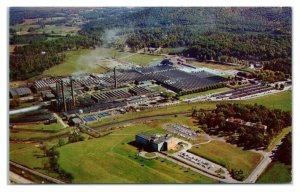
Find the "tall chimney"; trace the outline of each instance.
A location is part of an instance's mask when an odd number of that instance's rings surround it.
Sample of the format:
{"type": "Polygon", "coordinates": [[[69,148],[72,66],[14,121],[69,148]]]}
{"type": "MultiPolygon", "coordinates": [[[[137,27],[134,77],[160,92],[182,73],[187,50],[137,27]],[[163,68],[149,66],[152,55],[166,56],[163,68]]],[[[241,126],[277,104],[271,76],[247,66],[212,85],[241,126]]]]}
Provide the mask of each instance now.
{"type": "Polygon", "coordinates": [[[60,86],[59,82],[56,82],[56,95],[58,100],[59,98],[60,92],[59,94],[60,90],[60,86]]]}
{"type": "Polygon", "coordinates": [[[74,84],[73,86],[73,79],[71,75],[70,77],[71,89],[72,103],[73,107],[75,107],[75,103],[74,90],[74,86],[73,88],[74,84]]]}
{"type": "Polygon", "coordinates": [[[63,80],[61,80],[61,86],[62,92],[63,106],[65,113],[67,110],[67,108],[65,98],[64,89],[63,80]]]}
{"type": "Polygon", "coordinates": [[[114,68],[114,85],[116,89],[117,87],[117,81],[116,72],[116,68],[114,68]]]}

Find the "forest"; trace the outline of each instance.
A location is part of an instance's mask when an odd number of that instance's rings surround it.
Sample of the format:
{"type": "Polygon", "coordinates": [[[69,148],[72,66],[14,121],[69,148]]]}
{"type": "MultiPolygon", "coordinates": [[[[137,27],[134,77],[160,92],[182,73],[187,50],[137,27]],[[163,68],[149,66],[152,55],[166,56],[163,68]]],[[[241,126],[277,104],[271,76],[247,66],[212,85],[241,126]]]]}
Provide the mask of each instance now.
{"type": "Polygon", "coordinates": [[[283,128],[290,126],[292,121],[290,112],[286,112],[278,109],[274,109],[270,110],[264,106],[253,104],[255,105],[233,104],[228,103],[224,104],[217,104],[217,108],[213,111],[209,111],[199,110],[194,109],[192,116],[196,118],[202,130],[208,133],[215,134],[224,134],[229,136],[229,141],[247,149],[259,148],[263,147],[264,148],[268,146],[272,138],[276,136],[283,128]],[[248,127],[235,122],[233,123],[225,120],[229,118],[240,119],[246,122],[250,122],[258,124],[256,125],[258,126],[248,127]],[[268,129],[262,130],[258,125],[266,125],[268,129]]]}
{"type": "Polygon", "coordinates": [[[64,61],[64,51],[76,49],[92,48],[99,44],[103,32],[107,29],[118,29],[120,34],[126,34],[126,42],[121,47],[129,46],[133,52],[146,47],[179,48],[169,54],[177,54],[189,57],[193,57],[200,61],[212,60],[247,65],[251,61],[263,63],[265,69],[290,75],[292,71],[291,21],[292,10],[286,7],[278,8],[265,8],[259,7],[247,8],[229,7],[225,8],[217,7],[191,7],[179,8],[175,7],[135,8],[127,8],[122,7],[118,8],[10,8],[10,26],[22,23],[26,19],[38,18],[42,27],[46,24],[62,25],[70,16],[74,14],[84,21],[80,26],[81,30],[75,35],[68,35],[61,37],[55,37],[54,40],[48,41],[48,37],[55,34],[16,35],[16,29],[10,28],[10,44],[26,44],[22,46],[18,46],[10,56],[11,70],[10,79],[15,80],[26,79],[42,73],[46,69],[64,61]],[[43,21],[44,18],[61,17],[65,19],[43,21]]]}

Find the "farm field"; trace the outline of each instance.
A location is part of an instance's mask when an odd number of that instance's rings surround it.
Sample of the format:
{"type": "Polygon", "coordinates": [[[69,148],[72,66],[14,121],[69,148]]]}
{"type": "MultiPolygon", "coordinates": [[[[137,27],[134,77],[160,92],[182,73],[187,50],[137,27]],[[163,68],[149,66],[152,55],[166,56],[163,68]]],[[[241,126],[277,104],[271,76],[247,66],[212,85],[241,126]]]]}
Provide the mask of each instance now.
{"type": "Polygon", "coordinates": [[[258,183],[289,183],[292,181],[292,177],[290,169],[290,167],[282,163],[276,162],[272,162],[267,169],[259,178],[257,182],[258,183]]]}
{"type": "Polygon", "coordinates": [[[189,170],[186,169],[166,160],[159,158],[152,160],[147,160],[141,157],[136,156],[138,149],[130,144],[130,142],[134,141],[134,135],[140,132],[151,132],[156,130],[146,125],[135,125],[116,131],[112,134],[101,138],[66,145],[59,148],[60,155],[58,161],[60,166],[66,171],[72,174],[74,178],[73,183],[215,183],[216,181],[189,170]]]}
{"type": "Polygon", "coordinates": [[[258,164],[262,158],[260,154],[249,151],[245,151],[240,148],[234,146],[230,144],[220,141],[211,141],[210,143],[198,146],[198,147],[193,146],[191,150],[189,150],[189,151],[195,154],[210,160],[219,164],[225,167],[230,171],[232,169],[243,170],[243,174],[246,178],[251,172],[258,164]]]}

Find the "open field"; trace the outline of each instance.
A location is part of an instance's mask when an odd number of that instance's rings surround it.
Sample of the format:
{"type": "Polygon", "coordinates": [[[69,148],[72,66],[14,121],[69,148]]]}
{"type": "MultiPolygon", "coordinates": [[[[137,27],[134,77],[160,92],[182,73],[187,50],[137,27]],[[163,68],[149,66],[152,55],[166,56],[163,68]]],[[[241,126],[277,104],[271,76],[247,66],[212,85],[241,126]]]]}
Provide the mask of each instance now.
{"type": "Polygon", "coordinates": [[[64,62],[64,63],[55,66],[43,72],[43,75],[48,76],[67,76],[72,74],[89,73],[94,73],[99,72],[97,73],[105,72],[105,69],[97,65],[90,65],[82,60],[81,61],[81,56],[87,54],[88,54],[93,50],[75,50],[77,51],[72,51],[66,52],[66,58],[64,62]]]}
{"type": "Polygon", "coordinates": [[[103,73],[109,69],[113,69],[114,67],[119,68],[124,68],[126,63],[131,63],[140,65],[144,65],[154,61],[161,61],[163,57],[162,56],[158,56],[143,54],[127,52],[122,52],[109,48],[97,48],[93,50],[79,50],[66,52],[66,59],[62,64],[52,67],[44,72],[43,75],[50,76],[64,76],[72,74],[76,75],[87,73],[103,73]]]}
{"type": "Polygon", "coordinates": [[[47,124],[41,124],[43,123],[35,124],[21,124],[15,125],[15,128],[13,129],[20,130],[24,129],[39,130],[47,130],[58,131],[64,127],[58,122],[57,123],[47,124]]]}
{"type": "MultiPolygon", "coordinates": [[[[10,143],[9,146],[9,154],[10,160],[28,167],[35,170],[36,171],[46,174],[53,177],[58,177],[58,174],[52,171],[51,171],[47,168],[48,164],[48,160],[46,156],[45,158],[44,152],[40,149],[38,144],[22,144],[10,143]]],[[[48,147],[52,146],[58,143],[58,139],[55,139],[49,142],[45,142],[44,144],[48,147]]]]}
{"type": "Polygon", "coordinates": [[[210,143],[203,145],[198,146],[200,147],[194,147],[189,151],[195,154],[210,160],[219,164],[227,168],[228,170],[235,169],[239,170],[239,169],[243,170],[243,173],[245,177],[245,179],[258,164],[262,158],[260,154],[249,151],[245,151],[240,148],[239,148],[227,143],[219,141],[211,141],[210,143]]]}
{"type": "Polygon", "coordinates": [[[74,178],[73,183],[211,183],[215,181],[189,170],[187,170],[169,161],[159,158],[152,160],[147,160],[137,156],[136,155],[138,151],[137,148],[129,144],[134,140],[134,135],[140,132],[148,132],[154,129],[149,126],[145,125],[136,125],[115,131],[113,134],[100,138],[66,145],[60,148],[59,149],[60,156],[58,162],[63,169],[72,174],[74,178]]]}
{"type": "Polygon", "coordinates": [[[247,100],[241,101],[239,102],[247,104],[252,104],[256,103],[259,105],[263,105],[272,109],[280,109],[286,111],[292,111],[292,91],[288,90],[289,91],[286,91],[274,94],[264,96],[247,100]]]}
{"type": "Polygon", "coordinates": [[[224,87],[222,88],[220,88],[206,91],[197,93],[190,94],[182,96],[180,96],[180,99],[186,99],[190,98],[204,95],[211,94],[219,92],[223,92],[231,90],[230,88],[224,87]]]}
{"type": "Polygon", "coordinates": [[[205,67],[213,69],[221,70],[223,71],[230,70],[239,69],[242,67],[238,66],[234,66],[226,65],[216,64],[203,62],[193,61],[191,61],[187,62],[195,66],[200,67],[205,67]]]}
{"type": "Polygon", "coordinates": [[[259,178],[257,182],[258,183],[289,183],[292,181],[292,177],[291,172],[289,166],[286,165],[282,163],[276,162],[272,162],[267,169],[259,178]]]}
{"type": "Polygon", "coordinates": [[[69,133],[71,130],[71,128],[67,128],[63,129],[54,133],[47,133],[49,132],[41,133],[34,133],[24,132],[10,133],[9,136],[12,139],[20,139],[24,140],[31,139],[36,139],[36,140],[40,139],[44,139],[50,137],[58,137],[65,134],[69,133]]]}
{"type": "Polygon", "coordinates": [[[61,25],[45,25],[45,27],[43,29],[41,26],[34,23],[28,24],[30,23],[22,23],[24,24],[20,24],[13,26],[11,26],[11,28],[16,30],[17,35],[34,34],[40,34],[44,33],[49,34],[57,34],[64,35],[69,34],[76,33],[81,29],[78,27],[67,26],[61,25]],[[34,28],[36,30],[32,32],[28,32],[29,27],[30,28],[34,28]]]}

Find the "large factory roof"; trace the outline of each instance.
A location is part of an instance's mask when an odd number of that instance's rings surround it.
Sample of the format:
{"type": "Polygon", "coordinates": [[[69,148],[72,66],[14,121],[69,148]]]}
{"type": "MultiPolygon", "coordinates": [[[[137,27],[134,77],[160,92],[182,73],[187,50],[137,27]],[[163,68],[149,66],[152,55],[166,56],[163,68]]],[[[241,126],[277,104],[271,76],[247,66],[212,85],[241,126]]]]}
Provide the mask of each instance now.
{"type": "Polygon", "coordinates": [[[20,97],[30,95],[32,93],[30,89],[27,87],[22,87],[18,88],[10,89],[10,93],[12,97],[20,97]]]}

